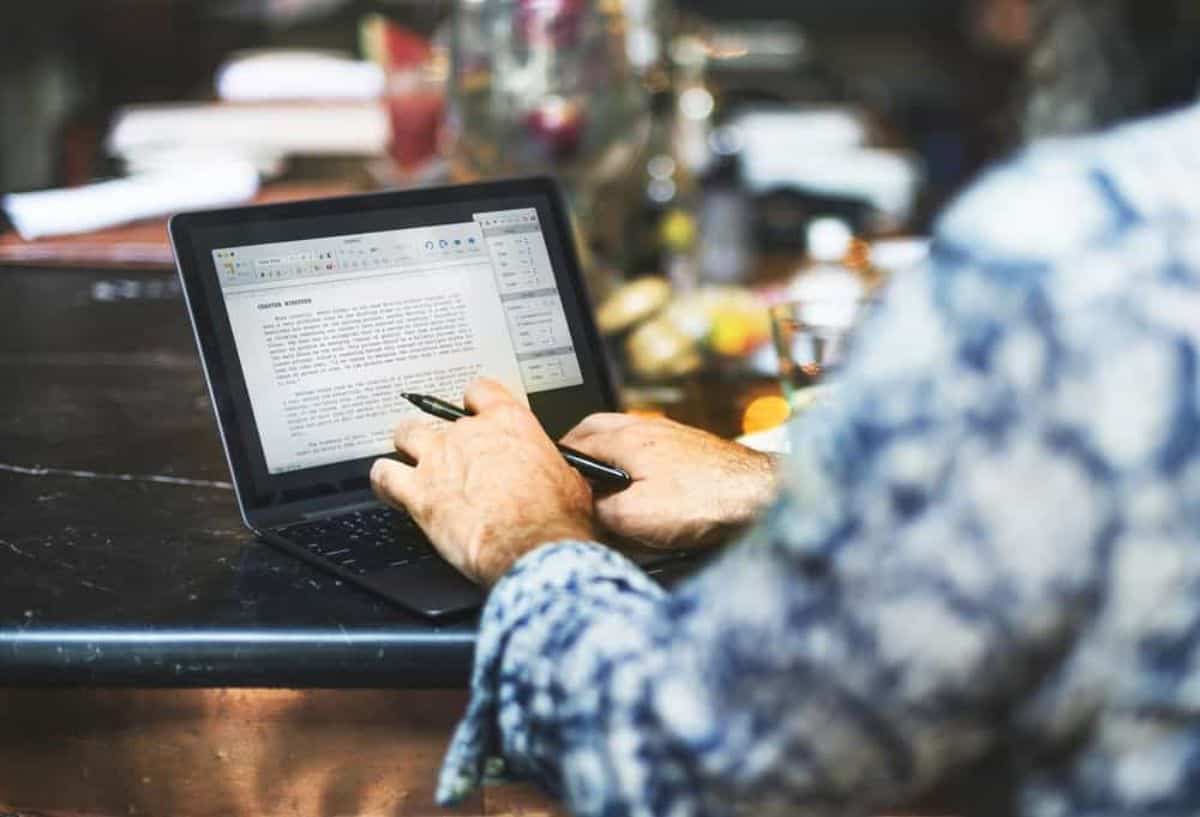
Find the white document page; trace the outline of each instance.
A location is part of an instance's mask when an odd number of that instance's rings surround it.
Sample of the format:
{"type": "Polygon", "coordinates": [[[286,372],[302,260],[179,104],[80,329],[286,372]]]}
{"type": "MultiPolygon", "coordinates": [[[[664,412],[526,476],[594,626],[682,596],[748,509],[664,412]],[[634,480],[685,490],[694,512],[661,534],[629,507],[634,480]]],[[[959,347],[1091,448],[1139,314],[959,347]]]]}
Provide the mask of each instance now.
{"type": "Polygon", "coordinates": [[[527,403],[520,369],[491,263],[479,225],[466,223],[224,249],[213,252],[268,469],[277,473],[392,452],[391,432],[399,417],[417,411],[399,396],[402,391],[430,394],[458,403],[467,382],[481,374],[498,380],[527,403]]]}

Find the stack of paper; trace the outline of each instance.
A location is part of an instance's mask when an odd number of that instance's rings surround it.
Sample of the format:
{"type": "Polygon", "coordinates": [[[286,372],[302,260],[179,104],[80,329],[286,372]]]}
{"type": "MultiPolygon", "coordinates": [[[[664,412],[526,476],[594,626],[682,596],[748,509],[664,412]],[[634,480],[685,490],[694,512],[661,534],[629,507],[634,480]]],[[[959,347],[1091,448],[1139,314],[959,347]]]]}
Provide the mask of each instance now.
{"type": "Polygon", "coordinates": [[[386,79],[383,69],[374,63],[323,52],[287,50],[257,52],[233,58],[218,69],[216,80],[218,96],[225,101],[336,100],[367,100],[382,97],[386,79]]]}
{"type": "Polygon", "coordinates": [[[234,205],[250,200],[258,190],[259,178],[255,168],[246,162],[226,162],[181,168],[171,171],[135,175],[128,178],[66,189],[7,195],[3,200],[4,209],[19,234],[26,239],[85,232],[187,210],[234,205]]]}
{"type": "Polygon", "coordinates": [[[186,150],[250,157],[301,155],[332,156],[376,156],[386,152],[390,132],[387,111],[380,101],[323,103],[193,104],[149,106],[130,108],[119,113],[109,137],[108,148],[113,155],[128,158],[136,158],[163,152],[186,150]]]}

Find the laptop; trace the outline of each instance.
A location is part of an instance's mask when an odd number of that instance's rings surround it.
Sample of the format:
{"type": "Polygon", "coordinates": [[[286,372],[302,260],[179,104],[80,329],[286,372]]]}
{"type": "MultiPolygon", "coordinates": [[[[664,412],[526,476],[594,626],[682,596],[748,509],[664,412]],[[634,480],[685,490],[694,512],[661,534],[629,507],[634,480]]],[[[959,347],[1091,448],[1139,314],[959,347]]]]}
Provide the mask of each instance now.
{"type": "MultiPolygon", "coordinates": [[[[434,618],[471,610],[482,602],[482,592],[441,559],[411,518],[376,501],[367,476],[375,458],[394,454],[391,431],[399,419],[415,412],[400,393],[426,393],[460,404],[466,384],[479,375],[497,379],[528,404],[551,437],[556,439],[591,412],[618,410],[616,395],[582,279],[564,198],[552,179],[536,178],[186,213],[173,217],[168,230],[243,521],[260,539],[412,611],[434,618]]],[[[639,550],[634,554],[643,565],[666,560],[666,554],[639,550]]]]}

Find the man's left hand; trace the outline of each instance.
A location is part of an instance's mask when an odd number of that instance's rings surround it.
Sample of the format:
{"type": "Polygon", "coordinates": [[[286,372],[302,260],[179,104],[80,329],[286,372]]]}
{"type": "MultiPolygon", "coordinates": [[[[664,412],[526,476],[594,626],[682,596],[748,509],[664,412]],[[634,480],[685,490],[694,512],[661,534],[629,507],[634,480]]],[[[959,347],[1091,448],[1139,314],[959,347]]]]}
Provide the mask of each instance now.
{"type": "Polygon", "coordinates": [[[452,565],[477,582],[489,586],[499,579],[520,556],[542,544],[563,539],[594,540],[591,489],[585,480],[565,462],[532,413],[496,381],[479,379],[466,390],[465,405],[474,415],[454,422],[416,418],[400,422],[393,433],[396,449],[417,463],[412,467],[385,458],[375,462],[370,473],[373,490],[387,504],[406,509],[440,552],[452,565]]]}

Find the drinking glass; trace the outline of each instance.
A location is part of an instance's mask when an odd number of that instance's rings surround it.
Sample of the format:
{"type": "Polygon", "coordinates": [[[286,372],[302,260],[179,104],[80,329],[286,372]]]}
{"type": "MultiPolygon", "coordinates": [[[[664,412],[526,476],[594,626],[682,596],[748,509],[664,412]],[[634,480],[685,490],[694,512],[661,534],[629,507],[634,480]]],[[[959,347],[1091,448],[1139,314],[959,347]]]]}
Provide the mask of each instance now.
{"type": "Polygon", "coordinates": [[[583,218],[598,186],[632,171],[650,128],[648,95],[625,45],[629,22],[624,4],[594,0],[469,0],[458,5],[452,29],[451,70],[448,91],[448,125],[453,138],[449,157],[456,177],[466,179],[553,172],[564,180],[583,218]]]}
{"type": "Polygon", "coordinates": [[[772,331],[782,389],[794,415],[806,410],[818,401],[827,399],[834,393],[830,380],[844,361],[853,332],[870,303],[864,299],[826,298],[810,298],[781,303],[770,309],[772,331]]]}

